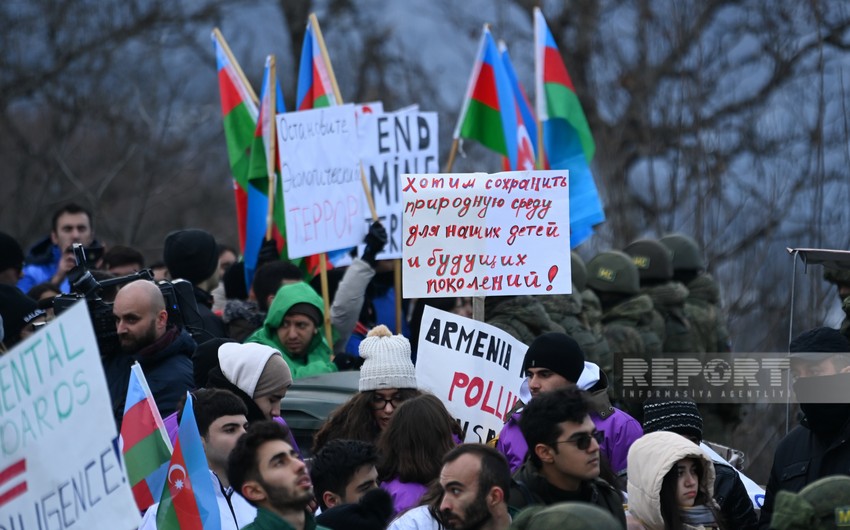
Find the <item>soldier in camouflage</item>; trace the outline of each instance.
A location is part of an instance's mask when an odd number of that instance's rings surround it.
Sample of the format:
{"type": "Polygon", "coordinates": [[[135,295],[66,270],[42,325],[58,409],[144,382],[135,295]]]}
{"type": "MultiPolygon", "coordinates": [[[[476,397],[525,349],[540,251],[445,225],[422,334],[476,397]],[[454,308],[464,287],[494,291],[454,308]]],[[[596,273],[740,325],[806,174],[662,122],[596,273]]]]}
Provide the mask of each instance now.
{"type": "MultiPolygon", "coordinates": [[[[648,361],[655,355],[662,353],[662,342],[651,327],[653,305],[649,296],[639,294],[639,276],[637,268],[628,255],[618,251],[609,251],[598,254],[587,265],[587,286],[599,297],[602,311],[601,321],[604,336],[614,357],[640,357],[648,361]]],[[[622,392],[622,377],[619,365],[615,361],[615,369],[610,373],[611,389],[616,393],[622,392]]],[[[636,407],[628,412],[639,411],[640,407],[636,407]]]]}
{"type": "Polygon", "coordinates": [[[563,328],[551,319],[542,305],[536,298],[526,295],[515,296],[485,297],[485,322],[506,332],[526,345],[530,345],[537,336],[549,332],[564,332],[563,328]]]}
{"type": "Polygon", "coordinates": [[[691,353],[700,352],[702,344],[698,341],[692,326],[685,313],[685,304],[689,291],[681,282],[673,281],[673,266],[671,253],[665,246],[656,240],[642,239],[629,244],[624,250],[632,259],[639,271],[641,293],[649,296],[653,300],[656,320],[661,322],[655,325],[661,328],[659,335],[662,339],[664,353],[691,353]]]}
{"type": "Polygon", "coordinates": [[[824,274],[824,279],[836,285],[839,297],[842,302],[842,308],[845,314],[845,318],[841,324],[840,331],[844,336],[850,338],[850,271],[844,270],[825,269],[824,274]]]}
{"type": "MultiPolygon", "coordinates": [[[[673,279],[683,283],[690,293],[685,302],[685,314],[692,326],[699,348],[706,360],[712,358],[723,358],[731,362],[731,344],[721,308],[721,300],[719,287],[710,274],[705,271],[705,264],[701,250],[694,239],[682,234],[671,234],[661,238],[660,242],[672,252],[674,274],[673,279]]],[[[742,421],[742,404],[726,403],[717,404],[700,404],[700,410],[704,420],[704,437],[710,440],[723,439],[742,421]]]]}
{"type": "Polygon", "coordinates": [[[685,315],[693,326],[696,337],[700,344],[698,351],[713,353],[731,351],[731,344],[721,308],[720,290],[712,276],[705,271],[705,263],[700,248],[691,237],[681,234],[671,234],[661,238],[660,242],[672,252],[674,274],[673,279],[684,284],[690,293],[685,302],[685,315]]]}
{"type": "Polygon", "coordinates": [[[608,343],[602,334],[600,325],[597,333],[593,331],[583,310],[582,292],[586,286],[586,270],[584,262],[577,253],[571,252],[572,293],[563,295],[545,295],[537,297],[545,309],[552,321],[558,324],[578,343],[585,354],[587,360],[596,364],[606,373],[612,373],[613,367],[613,361],[608,343]]]}

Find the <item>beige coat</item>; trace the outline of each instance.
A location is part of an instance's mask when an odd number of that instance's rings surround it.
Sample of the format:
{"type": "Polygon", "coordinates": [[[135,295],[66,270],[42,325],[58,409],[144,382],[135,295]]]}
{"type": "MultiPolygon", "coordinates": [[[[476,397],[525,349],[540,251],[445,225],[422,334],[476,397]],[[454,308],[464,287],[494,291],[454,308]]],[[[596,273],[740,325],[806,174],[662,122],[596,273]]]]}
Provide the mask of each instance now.
{"type": "MultiPolygon", "coordinates": [[[[712,461],[698,446],[680,435],[670,432],[656,432],[645,435],[634,442],[629,451],[628,458],[628,514],[627,518],[629,530],[664,530],[664,524],[660,508],[660,493],[664,477],[679,460],[686,458],[696,458],[701,460],[703,471],[698,490],[705,495],[710,503],[714,503],[712,496],[715,473],[712,461]]],[[[685,525],[686,530],[696,527],[685,525]]]]}

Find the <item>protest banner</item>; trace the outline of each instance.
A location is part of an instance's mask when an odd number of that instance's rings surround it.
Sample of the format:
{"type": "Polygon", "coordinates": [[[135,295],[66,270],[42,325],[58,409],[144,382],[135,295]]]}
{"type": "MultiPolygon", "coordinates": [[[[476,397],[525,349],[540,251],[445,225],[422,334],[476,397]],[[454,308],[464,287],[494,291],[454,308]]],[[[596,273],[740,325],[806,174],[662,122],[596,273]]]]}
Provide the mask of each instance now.
{"type": "MultiPolygon", "coordinates": [[[[359,117],[358,126],[363,167],[379,218],[388,233],[389,239],[385,249],[377,256],[378,260],[402,258],[402,175],[406,173],[439,173],[438,115],[434,112],[419,112],[417,106],[395,112],[364,114],[359,117]]],[[[371,215],[364,215],[364,223],[367,228],[372,222],[371,215]]]]}
{"type": "Polygon", "coordinates": [[[277,115],[277,130],[281,171],[281,183],[285,206],[287,247],[290,258],[302,257],[354,246],[365,236],[363,191],[360,170],[355,110],[353,105],[341,105],[317,109],[277,115]]]}
{"type": "Polygon", "coordinates": [[[458,419],[465,435],[464,442],[484,443],[495,437],[500,431],[510,410],[517,402],[524,377],[522,367],[527,346],[502,330],[478,321],[426,306],[422,317],[417,353],[416,376],[419,387],[428,390],[443,401],[452,416],[458,419]]]}
{"type": "Polygon", "coordinates": [[[118,435],[112,412],[111,402],[93,329],[85,302],[79,302],[66,311],[42,330],[24,341],[0,358],[0,528],[7,530],[51,529],[62,530],[70,528],[124,530],[137,528],[140,519],[126,475],[117,442],[118,435]]]}
{"type": "Polygon", "coordinates": [[[404,298],[459,296],[497,296],[529,294],[562,294],[571,292],[568,171],[560,170],[510,172],[491,174],[403,174],[403,280],[404,298]]]}

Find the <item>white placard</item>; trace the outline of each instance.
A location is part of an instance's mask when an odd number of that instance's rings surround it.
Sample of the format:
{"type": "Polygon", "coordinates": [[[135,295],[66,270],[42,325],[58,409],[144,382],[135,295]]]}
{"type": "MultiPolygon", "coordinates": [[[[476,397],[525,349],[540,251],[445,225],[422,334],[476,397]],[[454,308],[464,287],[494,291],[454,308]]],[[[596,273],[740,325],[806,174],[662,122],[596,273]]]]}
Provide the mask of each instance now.
{"type": "Polygon", "coordinates": [[[510,172],[491,174],[403,174],[404,229],[403,256],[403,293],[405,298],[460,296],[478,296],[562,294],[571,292],[568,171],[560,170],[510,172]]]}
{"type": "Polygon", "coordinates": [[[492,439],[500,432],[508,413],[516,403],[524,377],[522,367],[527,346],[502,330],[484,323],[426,306],[423,315],[417,351],[416,375],[418,387],[429,391],[441,399],[453,417],[458,419],[465,433],[464,442],[484,443],[492,439]]]}
{"type": "Polygon", "coordinates": [[[96,340],[85,301],[76,304],[40,331],[18,345],[0,359],[0,529],[135,529],[141,520],[124,469],[117,443],[117,432],[96,340]]]}
{"type": "Polygon", "coordinates": [[[285,205],[287,248],[290,257],[295,258],[354,246],[362,240],[366,232],[363,222],[363,189],[360,171],[358,139],[354,105],[344,105],[277,115],[277,127],[281,172],[281,184],[285,205]]]}

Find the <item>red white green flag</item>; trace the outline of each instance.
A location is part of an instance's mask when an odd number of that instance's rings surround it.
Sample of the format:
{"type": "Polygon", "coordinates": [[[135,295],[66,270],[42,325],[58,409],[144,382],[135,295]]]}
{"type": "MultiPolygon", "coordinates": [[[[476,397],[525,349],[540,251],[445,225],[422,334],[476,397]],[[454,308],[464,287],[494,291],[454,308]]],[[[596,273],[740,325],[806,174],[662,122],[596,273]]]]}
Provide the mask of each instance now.
{"type": "Polygon", "coordinates": [[[252,88],[247,83],[240,67],[233,57],[221,33],[216,28],[211,35],[216,58],[218,80],[224,128],[229,160],[234,183],[234,191],[236,203],[240,250],[244,251],[247,226],[247,205],[248,201],[247,190],[252,145],[258,116],[257,98],[252,88]]]}
{"type": "Polygon", "coordinates": [[[156,502],[154,496],[162,490],[169,460],[172,453],[172,447],[162,419],[138,361],[132,366],[125,403],[123,419],[121,427],[119,444],[124,457],[127,475],[138,508],[142,512],[156,502]]]}
{"type": "Polygon", "coordinates": [[[473,139],[508,159],[508,167],[512,170],[534,168],[533,152],[529,151],[527,158],[519,148],[520,137],[528,138],[528,133],[523,124],[522,117],[518,110],[512,87],[500,53],[488,28],[485,25],[468,85],[461,112],[453,135],[454,139],[473,139]]]}

